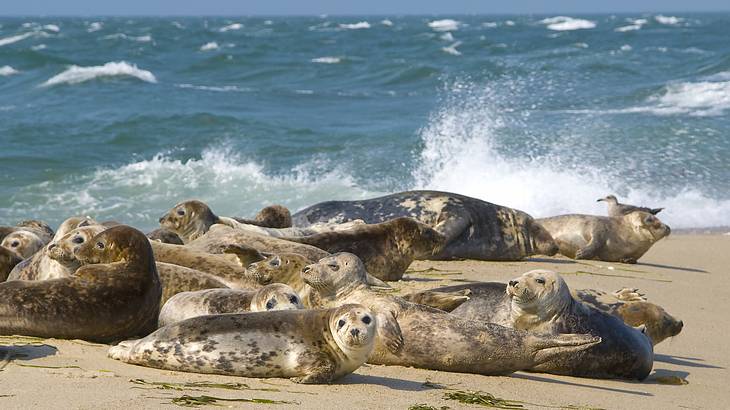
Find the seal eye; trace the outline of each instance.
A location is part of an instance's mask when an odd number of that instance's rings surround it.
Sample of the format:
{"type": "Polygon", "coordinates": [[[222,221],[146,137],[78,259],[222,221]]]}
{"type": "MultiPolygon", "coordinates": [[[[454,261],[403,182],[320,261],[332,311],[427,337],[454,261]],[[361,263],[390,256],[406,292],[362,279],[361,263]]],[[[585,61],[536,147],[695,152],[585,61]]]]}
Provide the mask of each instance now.
{"type": "Polygon", "coordinates": [[[298,298],[295,296],[291,296],[289,299],[289,301],[293,304],[297,304],[298,302],[298,298]]]}
{"type": "Polygon", "coordinates": [[[105,244],[102,242],[97,242],[96,244],[96,248],[99,249],[103,249],[105,248],[105,244]]]}
{"type": "Polygon", "coordinates": [[[269,310],[273,309],[274,305],[272,301],[268,301],[266,304],[266,309],[269,310]]]}
{"type": "Polygon", "coordinates": [[[338,325],[338,329],[340,329],[345,325],[345,321],[341,319],[338,322],[337,327],[338,325]]]}
{"type": "Polygon", "coordinates": [[[20,245],[19,241],[14,241],[11,243],[11,247],[18,247],[20,245]]]}
{"type": "Polygon", "coordinates": [[[371,319],[369,316],[365,316],[362,318],[362,322],[366,324],[366,325],[371,323],[372,320],[371,319]]]}
{"type": "Polygon", "coordinates": [[[80,244],[84,242],[84,241],[83,237],[77,236],[72,239],[72,242],[76,244],[80,244]]]}
{"type": "Polygon", "coordinates": [[[327,265],[330,269],[334,271],[338,271],[339,269],[339,265],[332,263],[334,264],[329,264],[327,265]]]}
{"type": "Polygon", "coordinates": [[[535,281],[540,284],[545,284],[545,280],[542,278],[536,278],[535,281]]]}
{"type": "Polygon", "coordinates": [[[185,214],[185,211],[181,209],[179,210],[177,210],[177,215],[182,216],[186,215],[185,214]]]}

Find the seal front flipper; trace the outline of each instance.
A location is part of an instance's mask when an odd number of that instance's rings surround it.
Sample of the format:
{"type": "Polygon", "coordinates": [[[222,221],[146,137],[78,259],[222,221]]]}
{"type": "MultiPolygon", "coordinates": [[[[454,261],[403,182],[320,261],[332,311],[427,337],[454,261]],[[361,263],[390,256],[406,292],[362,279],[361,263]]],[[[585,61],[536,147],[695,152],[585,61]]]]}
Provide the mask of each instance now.
{"type": "Polygon", "coordinates": [[[322,359],[310,366],[307,366],[304,370],[305,375],[291,378],[292,381],[296,383],[307,384],[323,384],[332,382],[336,377],[336,369],[335,364],[323,357],[322,359]]]}
{"type": "Polygon", "coordinates": [[[601,337],[593,336],[589,334],[563,334],[557,335],[535,334],[529,334],[526,339],[527,345],[535,350],[534,360],[536,365],[550,361],[559,360],[561,356],[587,349],[602,342],[601,337]]]}
{"type": "Polygon", "coordinates": [[[586,246],[577,250],[575,254],[575,259],[592,259],[597,256],[600,249],[603,245],[606,239],[601,234],[594,232],[592,235],[591,239],[586,246]]]}
{"type": "Polygon", "coordinates": [[[243,245],[235,244],[226,244],[221,247],[221,253],[230,254],[236,255],[241,266],[246,267],[252,263],[260,261],[267,258],[255,248],[243,245]]]}
{"type": "Polygon", "coordinates": [[[451,312],[465,302],[469,300],[469,294],[472,292],[468,289],[458,290],[460,291],[446,292],[427,290],[401,296],[409,302],[428,306],[448,312],[451,312]]]}
{"type": "Polygon", "coordinates": [[[390,352],[397,355],[402,348],[404,343],[403,335],[395,315],[393,312],[385,312],[376,314],[378,326],[378,335],[382,340],[385,345],[390,352]]]}
{"type": "Polygon", "coordinates": [[[459,237],[464,230],[468,228],[471,223],[470,219],[464,216],[455,215],[451,213],[444,213],[441,217],[442,221],[437,224],[434,229],[445,236],[446,241],[444,242],[447,244],[459,237]]]}

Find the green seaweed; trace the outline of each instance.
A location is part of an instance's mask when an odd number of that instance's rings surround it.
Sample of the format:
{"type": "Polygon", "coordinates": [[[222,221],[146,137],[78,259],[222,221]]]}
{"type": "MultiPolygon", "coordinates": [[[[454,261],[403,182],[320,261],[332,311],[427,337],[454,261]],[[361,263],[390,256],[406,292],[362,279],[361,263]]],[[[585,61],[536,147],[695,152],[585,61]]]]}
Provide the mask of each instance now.
{"type": "Polygon", "coordinates": [[[416,404],[409,406],[408,410],[449,410],[450,408],[451,407],[445,406],[437,407],[429,405],[424,403],[419,403],[421,404],[416,404]]]}
{"type": "Polygon", "coordinates": [[[408,270],[404,273],[408,273],[412,274],[415,273],[419,273],[423,274],[427,276],[441,276],[456,275],[460,275],[464,273],[459,271],[453,270],[445,270],[431,267],[421,270],[408,270]]]}
{"type": "Polygon", "coordinates": [[[448,385],[431,381],[430,379],[426,379],[426,380],[423,384],[422,382],[422,387],[433,389],[437,389],[454,390],[449,387],[452,386],[456,385],[459,383],[448,385]]]}
{"type": "Polygon", "coordinates": [[[219,401],[228,402],[242,402],[260,404],[299,404],[294,402],[282,401],[257,398],[223,398],[205,395],[197,396],[184,395],[180,397],[173,398],[171,402],[176,405],[183,407],[197,407],[207,405],[211,405],[220,406],[219,401]]]}
{"type": "Polygon", "coordinates": [[[686,385],[690,383],[685,379],[677,376],[676,376],[659,376],[654,379],[660,384],[667,385],[686,385]]]}
{"type": "Polygon", "coordinates": [[[57,369],[67,369],[65,368],[72,369],[70,368],[76,369],[80,369],[84,370],[81,367],[74,365],[49,366],[43,365],[24,364],[20,363],[13,363],[16,365],[22,367],[36,368],[57,369]]]}
{"type": "Polygon", "coordinates": [[[508,400],[496,397],[489,393],[478,391],[466,391],[459,390],[455,391],[444,393],[444,399],[449,400],[454,400],[464,404],[472,404],[486,407],[502,409],[522,409],[524,402],[513,400],[508,400]]]}
{"type": "MultiPolygon", "coordinates": [[[[20,345],[35,345],[40,346],[48,344],[44,343],[46,339],[36,337],[17,335],[10,336],[0,336],[0,345],[11,345],[15,346],[20,345]]],[[[48,346],[55,348],[54,346],[48,346]]]]}
{"type": "Polygon", "coordinates": [[[203,388],[211,388],[233,390],[246,390],[272,392],[281,392],[281,389],[271,388],[251,388],[248,384],[242,383],[224,383],[200,382],[187,382],[183,383],[147,381],[143,379],[129,379],[131,383],[142,385],[152,386],[157,389],[182,391],[183,390],[195,390],[203,388]]]}

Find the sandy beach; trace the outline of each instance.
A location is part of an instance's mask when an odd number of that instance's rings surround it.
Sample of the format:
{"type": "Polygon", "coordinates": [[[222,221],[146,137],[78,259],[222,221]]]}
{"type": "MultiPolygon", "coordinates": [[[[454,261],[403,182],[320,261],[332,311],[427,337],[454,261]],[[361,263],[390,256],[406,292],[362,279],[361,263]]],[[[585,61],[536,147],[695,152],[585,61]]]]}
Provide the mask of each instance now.
{"type": "Polygon", "coordinates": [[[635,265],[536,258],[521,262],[480,262],[474,261],[442,262],[420,261],[413,264],[403,281],[392,283],[401,293],[469,281],[505,281],[531,269],[544,268],[560,272],[572,288],[592,288],[611,291],[624,287],[639,288],[649,300],[662,306],[671,314],[684,321],[685,327],[681,334],[656,346],[653,372],[646,381],[598,380],[521,372],[505,377],[498,377],[442,372],[409,368],[365,365],[356,372],[331,385],[299,385],[283,379],[267,380],[163,371],[124,364],[106,357],[107,346],[83,342],[50,339],[25,345],[22,338],[0,337],[0,409],[53,408],[93,409],[174,408],[173,399],[186,395],[238,399],[268,399],[287,403],[257,403],[219,401],[215,404],[237,408],[383,408],[404,409],[420,404],[441,408],[480,408],[444,398],[447,393],[459,390],[480,391],[504,399],[522,401],[525,408],[665,409],[670,408],[702,409],[727,407],[730,394],[728,389],[730,361],[727,348],[730,283],[727,279],[727,270],[730,265],[730,235],[672,235],[660,242],[635,265]],[[190,382],[243,383],[249,388],[239,390],[205,387],[179,386],[190,382]],[[675,376],[689,383],[681,385],[666,385],[656,379],[663,376],[675,376]],[[154,385],[134,383],[135,378],[148,383],[165,382],[178,389],[161,389],[154,385]]]}

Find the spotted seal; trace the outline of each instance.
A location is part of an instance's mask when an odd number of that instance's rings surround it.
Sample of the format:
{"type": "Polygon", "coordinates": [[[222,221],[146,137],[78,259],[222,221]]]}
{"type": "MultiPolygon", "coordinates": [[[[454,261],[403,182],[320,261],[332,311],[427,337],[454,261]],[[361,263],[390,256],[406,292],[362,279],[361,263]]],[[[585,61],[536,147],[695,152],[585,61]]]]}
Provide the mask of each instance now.
{"type": "Polygon", "coordinates": [[[184,245],[184,243],[180,237],[174,232],[170,230],[162,228],[159,228],[147,233],[147,237],[152,241],[156,241],[169,244],[176,245],[184,245]]]}
{"type": "Polygon", "coordinates": [[[437,370],[490,375],[504,375],[518,370],[531,368],[553,360],[568,360],[579,351],[584,350],[600,342],[600,338],[587,335],[539,335],[480,321],[464,320],[457,316],[440,310],[408,302],[399,297],[374,291],[364,282],[365,272],[364,266],[357,256],[345,252],[322,259],[317,263],[306,267],[302,272],[303,280],[316,290],[324,306],[336,306],[347,303],[360,303],[372,310],[378,321],[378,336],[369,363],[408,366],[437,370]]]}
{"type": "Polygon", "coordinates": [[[293,225],[303,227],[320,222],[339,223],[359,219],[371,224],[382,222],[399,217],[411,217],[433,228],[445,236],[445,245],[441,251],[427,259],[519,260],[534,254],[553,255],[558,250],[551,236],[538,224],[534,223],[533,218],[524,212],[458,194],[435,191],[408,191],[371,199],[352,201],[331,201],[319,203],[298,212],[293,216],[293,225]]]}
{"type": "Polygon", "coordinates": [[[365,362],[372,351],[377,332],[377,322],[374,315],[364,306],[350,304],[331,309],[311,310],[287,310],[203,316],[192,318],[163,327],[142,339],[123,342],[109,350],[109,357],[128,363],[169,370],[242,376],[291,378],[298,383],[328,383],[354,371],[365,362]]]}
{"type": "Polygon", "coordinates": [[[234,217],[233,219],[241,223],[254,225],[262,227],[273,228],[287,228],[292,227],[292,218],[289,209],[281,205],[275,204],[262,208],[262,210],[257,213],[253,220],[234,217]]]}
{"type": "Polygon", "coordinates": [[[22,260],[18,254],[6,248],[0,247],[0,282],[4,282],[8,278],[14,267],[18,265],[22,260]]]}
{"type": "Polygon", "coordinates": [[[161,309],[158,323],[160,327],[194,317],[213,314],[234,313],[280,310],[303,309],[302,301],[297,293],[289,285],[274,283],[255,290],[223,289],[208,289],[196,291],[181,292],[175,295],[166,302],[161,309]]]}
{"type": "Polygon", "coordinates": [[[159,310],[161,288],[149,242],[142,232],[127,226],[118,226],[100,233],[76,250],[76,256],[84,264],[70,277],[41,281],[15,281],[0,283],[0,335],[18,334],[43,337],[82,339],[98,342],[107,342],[127,338],[154,330],[159,310]]]}
{"type": "Polygon", "coordinates": [[[560,254],[575,259],[591,259],[611,262],[634,263],[650,249],[656,242],[670,234],[670,227],[664,224],[655,216],[646,212],[637,211],[618,217],[607,217],[588,215],[564,215],[541,219],[537,220],[553,237],[558,245],[560,254]]]}
{"type": "Polygon", "coordinates": [[[609,195],[605,197],[598,199],[597,202],[606,202],[608,206],[608,216],[613,217],[621,217],[635,211],[640,211],[650,213],[655,215],[662,211],[665,208],[655,208],[641,207],[627,204],[623,204],[619,203],[615,195],[609,195]]]}

